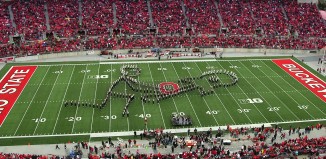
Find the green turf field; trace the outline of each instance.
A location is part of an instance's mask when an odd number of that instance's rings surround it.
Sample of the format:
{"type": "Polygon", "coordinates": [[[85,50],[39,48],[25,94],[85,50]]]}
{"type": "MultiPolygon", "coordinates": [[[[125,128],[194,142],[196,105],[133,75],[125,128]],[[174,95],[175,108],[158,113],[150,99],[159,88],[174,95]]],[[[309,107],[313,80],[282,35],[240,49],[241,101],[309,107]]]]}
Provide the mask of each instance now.
{"type": "MultiPolygon", "coordinates": [[[[235,86],[216,88],[214,93],[203,97],[196,90],[162,101],[158,104],[145,103],[140,100],[140,93],[133,92],[125,83],[120,83],[114,90],[119,92],[135,93],[135,99],[129,106],[130,118],[122,117],[122,110],[126,103],[124,99],[111,97],[104,109],[99,109],[87,107],[63,106],[64,101],[77,101],[93,103],[100,103],[105,97],[112,82],[120,77],[120,68],[124,65],[128,65],[128,62],[95,62],[82,64],[74,63],[51,63],[39,65],[32,77],[0,129],[0,136],[27,136],[77,134],[125,131],[162,128],[166,129],[181,128],[171,126],[171,113],[190,115],[194,124],[190,127],[203,127],[266,123],[284,123],[309,120],[313,121],[326,120],[326,114],[325,103],[292,77],[268,59],[234,59],[228,60],[199,60],[193,61],[181,60],[158,62],[136,61],[131,63],[141,69],[141,74],[136,78],[140,81],[156,85],[162,82],[177,82],[180,78],[200,76],[204,71],[224,69],[235,72],[240,79],[235,86]],[[144,117],[148,117],[148,124],[144,126],[144,117]],[[97,74],[101,78],[94,78],[97,74]]],[[[211,86],[207,79],[196,82],[206,88],[211,86]]],[[[1,70],[0,79],[8,71],[9,65],[1,70]]],[[[225,77],[220,77],[223,82],[225,77]]]]}

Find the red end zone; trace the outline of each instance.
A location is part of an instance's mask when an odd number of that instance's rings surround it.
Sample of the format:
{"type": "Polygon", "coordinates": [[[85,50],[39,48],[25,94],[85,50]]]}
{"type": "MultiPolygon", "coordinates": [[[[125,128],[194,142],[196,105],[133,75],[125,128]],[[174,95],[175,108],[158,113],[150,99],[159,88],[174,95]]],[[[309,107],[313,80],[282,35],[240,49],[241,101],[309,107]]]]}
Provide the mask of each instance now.
{"type": "Polygon", "coordinates": [[[17,100],[24,88],[35,71],[37,67],[38,66],[14,66],[10,68],[10,69],[2,79],[0,82],[0,126],[1,126],[9,113],[14,104],[17,100]]]}
{"type": "Polygon", "coordinates": [[[317,96],[325,102],[326,102],[326,86],[325,82],[320,79],[297,63],[291,59],[274,59],[276,60],[272,60],[272,61],[288,73],[299,82],[311,91],[317,96]]]}

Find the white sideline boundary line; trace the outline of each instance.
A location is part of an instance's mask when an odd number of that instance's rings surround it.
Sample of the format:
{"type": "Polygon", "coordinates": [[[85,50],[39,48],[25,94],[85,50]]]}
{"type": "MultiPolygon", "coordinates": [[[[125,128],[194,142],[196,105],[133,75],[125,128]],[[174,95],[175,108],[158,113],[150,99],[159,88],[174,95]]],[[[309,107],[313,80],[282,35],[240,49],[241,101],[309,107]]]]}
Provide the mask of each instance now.
{"type": "MultiPolygon", "coordinates": [[[[40,66],[38,67],[47,66],[52,66],[71,65],[76,65],[74,66],[83,65],[89,65],[108,64],[129,64],[140,63],[138,64],[145,63],[163,63],[186,62],[207,62],[226,61],[247,61],[266,60],[273,60],[290,59],[288,58],[264,58],[258,59],[260,58],[255,58],[249,59],[251,58],[245,59],[214,59],[216,58],[209,59],[205,58],[206,59],[188,59],[170,60],[162,60],[160,61],[156,60],[145,61],[147,60],[125,61],[110,61],[95,63],[88,63],[84,64],[78,63],[75,64],[71,63],[53,64],[38,65],[33,64],[33,66],[40,66]]],[[[28,65],[27,63],[26,65],[28,65]]]]}
{"type": "MultiPolygon", "coordinates": [[[[75,136],[85,136],[89,135],[91,138],[98,137],[105,137],[112,136],[110,137],[119,136],[132,136],[134,135],[134,131],[122,131],[120,132],[116,131],[118,132],[94,133],[86,133],[66,134],[61,134],[49,135],[45,135],[27,136],[29,135],[23,136],[4,136],[0,137],[0,139],[6,139],[25,138],[30,138],[49,137],[56,137],[75,136]]],[[[280,122],[265,123],[260,123],[244,125],[231,125],[229,126],[233,128],[250,127],[248,128],[255,127],[260,127],[264,124],[265,127],[272,127],[272,125],[279,124],[283,124],[298,123],[307,122],[326,121],[326,117],[325,119],[309,120],[292,121],[280,122]]],[[[197,127],[196,129],[199,131],[208,131],[211,127],[214,131],[218,129],[226,130],[227,126],[214,126],[210,127],[197,127]]],[[[178,133],[184,133],[188,131],[188,128],[182,128],[178,129],[166,129],[162,130],[165,132],[178,133]]],[[[138,133],[142,133],[144,131],[135,131],[138,133]]],[[[195,128],[190,128],[193,129],[195,128]]]]}

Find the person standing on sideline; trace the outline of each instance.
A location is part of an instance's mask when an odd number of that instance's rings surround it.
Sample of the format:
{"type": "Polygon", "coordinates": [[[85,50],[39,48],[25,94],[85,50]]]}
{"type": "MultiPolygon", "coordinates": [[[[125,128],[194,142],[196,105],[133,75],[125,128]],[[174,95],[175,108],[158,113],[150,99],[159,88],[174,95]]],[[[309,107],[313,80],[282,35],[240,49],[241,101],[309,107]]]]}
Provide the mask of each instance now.
{"type": "Polygon", "coordinates": [[[57,143],[56,145],[56,149],[60,149],[57,143]]]}

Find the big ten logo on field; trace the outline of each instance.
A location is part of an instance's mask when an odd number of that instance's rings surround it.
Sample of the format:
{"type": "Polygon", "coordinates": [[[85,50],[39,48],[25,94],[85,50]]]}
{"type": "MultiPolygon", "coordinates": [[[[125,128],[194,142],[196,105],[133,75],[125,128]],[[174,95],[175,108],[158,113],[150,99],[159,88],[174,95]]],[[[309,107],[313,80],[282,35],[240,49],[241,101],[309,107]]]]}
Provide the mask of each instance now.
{"type": "Polygon", "coordinates": [[[88,78],[91,79],[108,79],[109,77],[109,75],[89,75],[88,78]]]}
{"type": "Polygon", "coordinates": [[[263,103],[263,100],[259,98],[249,98],[247,99],[239,99],[237,100],[241,103],[239,104],[252,104],[263,103]]]}

